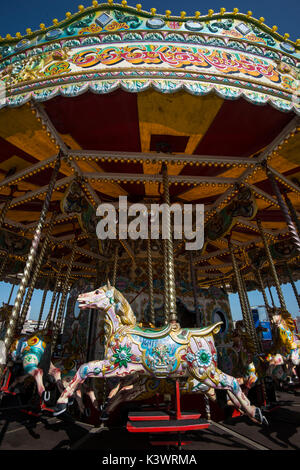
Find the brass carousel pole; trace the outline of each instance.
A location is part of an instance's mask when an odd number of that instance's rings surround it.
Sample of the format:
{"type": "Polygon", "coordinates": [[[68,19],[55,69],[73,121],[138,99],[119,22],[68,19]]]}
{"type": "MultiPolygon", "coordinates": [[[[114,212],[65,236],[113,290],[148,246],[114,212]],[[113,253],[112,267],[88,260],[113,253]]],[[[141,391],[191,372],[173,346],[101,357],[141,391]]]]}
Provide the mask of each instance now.
{"type": "Polygon", "coordinates": [[[288,209],[280,192],[280,190],[276,180],[272,172],[268,169],[266,169],[266,172],[269,179],[271,183],[272,187],[277,199],[278,203],[283,214],[289,230],[293,243],[296,248],[297,251],[300,255],[300,240],[299,235],[292,219],[289,213],[288,209]]]}
{"type": "Polygon", "coordinates": [[[39,314],[37,326],[37,330],[39,330],[40,326],[45,303],[48,292],[49,281],[49,277],[46,282],[46,283],[43,294],[42,301],[39,314]]]}
{"type": "Polygon", "coordinates": [[[234,250],[230,239],[228,236],[228,246],[230,253],[231,256],[234,273],[237,285],[238,294],[240,302],[242,313],[245,328],[250,338],[253,336],[251,331],[251,327],[250,320],[247,308],[246,301],[243,290],[242,282],[241,278],[239,274],[239,270],[237,262],[234,254],[234,250]]]}
{"type": "Polygon", "coordinates": [[[57,317],[53,333],[52,340],[52,345],[53,349],[55,348],[58,337],[62,324],[64,311],[65,309],[66,300],[68,292],[70,276],[76,252],[76,244],[74,240],[70,259],[68,263],[68,267],[64,284],[63,286],[61,299],[57,317]]]}
{"type": "Polygon", "coordinates": [[[269,319],[270,321],[269,315],[270,305],[269,305],[263,282],[262,276],[259,268],[255,270],[255,274],[257,275],[258,283],[259,281],[260,290],[262,294],[266,310],[267,314],[267,316],[269,319]]]}
{"type": "Polygon", "coordinates": [[[9,255],[7,254],[6,254],[1,264],[0,269],[0,281],[2,280],[4,276],[3,275],[5,269],[9,259],[9,255]]]}
{"type": "Polygon", "coordinates": [[[198,303],[197,294],[197,286],[195,268],[193,261],[192,251],[189,251],[190,270],[191,276],[192,285],[193,289],[194,305],[196,317],[196,326],[199,327],[201,326],[201,314],[198,303]]]}
{"type": "Polygon", "coordinates": [[[49,327],[50,323],[52,320],[52,314],[54,307],[57,294],[60,284],[61,271],[62,269],[63,261],[61,261],[59,265],[59,268],[57,273],[56,280],[54,288],[50,306],[48,314],[46,319],[45,326],[45,327],[49,327]]]}
{"type": "Polygon", "coordinates": [[[171,232],[171,223],[170,204],[169,183],[168,178],[167,165],[164,163],[162,167],[163,182],[164,196],[164,201],[166,204],[166,212],[167,216],[166,225],[166,229],[167,237],[165,241],[166,243],[166,252],[167,258],[165,263],[167,268],[166,272],[167,278],[167,286],[169,298],[169,323],[177,323],[176,300],[176,287],[175,280],[174,259],[173,242],[171,232]]]}
{"type": "MultiPolygon", "coordinates": [[[[8,324],[4,340],[6,351],[9,351],[13,340],[18,317],[24,296],[38,248],[42,232],[45,222],[58,173],[60,166],[62,153],[61,150],[58,154],[52,174],[43,206],[40,216],[40,218],[36,228],[27,260],[14,305],[8,324]]],[[[4,364],[0,366],[0,378],[2,377],[4,366],[4,364]]]]}
{"type": "Polygon", "coordinates": [[[292,274],[290,268],[286,262],[285,267],[286,271],[291,285],[295,295],[297,302],[297,303],[300,309],[300,299],[296,286],[292,277],[292,274]]]}
{"type": "Polygon", "coordinates": [[[280,303],[282,309],[286,311],[286,306],[282,292],[279,281],[274,263],[271,254],[267,240],[260,220],[258,219],[257,218],[257,223],[258,227],[263,243],[267,256],[272,274],[273,278],[275,282],[276,289],[280,303]]]}
{"type": "Polygon", "coordinates": [[[284,197],[284,198],[289,210],[293,221],[297,229],[298,233],[299,236],[300,234],[300,222],[298,216],[294,207],[291,201],[288,196],[286,191],[283,193],[284,197]]]}
{"type": "Polygon", "coordinates": [[[12,284],[12,287],[10,292],[9,297],[7,301],[8,306],[9,304],[11,299],[15,286],[15,284],[12,284]]]}
{"type": "Polygon", "coordinates": [[[118,243],[115,248],[114,259],[113,269],[112,282],[112,286],[116,287],[117,271],[118,262],[119,254],[119,248],[118,243]]]}
{"type": "Polygon", "coordinates": [[[30,304],[34,290],[42,264],[48,245],[50,235],[52,231],[53,225],[57,214],[54,212],[51,217],[49,224],[41,250],[36,263],[30,285],[27,292],[21,314],[18,323],[18,329],[19,333],[21,332],[25,321],[26,317],[30,304]]]}
{"type": "Polygon", "coordinates": [[[273,308],[274,308],[276,307],[272,293],[270,286],[270,285],[268,282],[267,285],[268,289],[272,304],[273,308]]]}
{"type": "Polygon", "coordinates": [[[154,300],[153,279],[152,254],[151,256],[151,241],[148,235],[147,244],[147,257],[148,277],[148,289],[149,295],[150,315],[150,321],[155,327],[155,319],[154,300]]]}

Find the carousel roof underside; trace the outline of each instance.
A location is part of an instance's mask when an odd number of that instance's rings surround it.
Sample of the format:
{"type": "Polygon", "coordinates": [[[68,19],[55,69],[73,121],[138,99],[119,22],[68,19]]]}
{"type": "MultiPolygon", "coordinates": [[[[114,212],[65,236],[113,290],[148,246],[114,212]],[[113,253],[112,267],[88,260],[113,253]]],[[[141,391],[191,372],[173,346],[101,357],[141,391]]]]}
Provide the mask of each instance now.
{"type": "MultiPolygon", "coordinates": [[[[76,177],[88,202],[95,208],[102,202],[118,202],[119,195],[127,195],[129,202],[162,202],[162,163],[167,162],[171,202],[204,204],[206,224],[216,219],[217,215],[237,197],[238,188],[250,188],[257,205],[256,217],[260,219],[270,244],[282,242],[281,256],[276,260],[279,264],[288,261],[293,268],[294,278],[299,278],[297,255],[293,251],[288,228],[263,164],[265,160],[275,177],[282,192],[286,192],[299,217],[300,211],[300,142],[299,119],[294,111],[282,111],[269,104],[258,105],[244,98],[226,99],[213,91],[205,96],[197,96],[182,90],[171,93],[162,93],[152,88],[139,92],[129,92],[119,88],[107,94],[97,94],[90,91],[71,97],[58,95],[43,102],[28,102],[17,107],[7,107],[0,110],[0,196],[3,204],[13,191],[12,200],[2,230],[10,232],[10,236],[2,236],[0,241],[2,253],[9,252],[12,260],[24,262],[27,256],[22,238],[31,240],[38,220],[56,156],[60,147],[64,155],[53,194],[47,219],[48,224],[53,212],[58,214],[50,237],[51,247],[42,269],[44,275],[54,275],[61,259],[67,267],[71,251],[70,242],[76,235],[77,249],[72,271],[74,279],[81,276],[95,278],[97,269],[112,268],[113,242],[99,244],[95,234],[88,233],[75,212],[65,213],[61,203],[69,185],[76,177]],[[21,236],[14,239],[12,233],[21,236]]],[[[218,239],[206,238],[204,251],[192,253],[198,281],[203,286],[226,283],[232,276],[232,265],[225,231],[218,239]]],[[[234,218],[231,225],[231,240],[236,248],[239,265],[245,274],[251,273],[251,260],[246,253],[255,246],[259,249],[263,247],[255,217],[246,218],[241,215],[234,218]]],[[[119,269],[120,275],[126,274],[134,258],[139,278],[147,274],[146,241],[130,241],[119,242],[121,247],[119,269]]],[[[180,276],[189,271],[189,253],[185,251],[183,241],[175,240],[174,247],[177,270],[180,276]]],[[[161,276],[162,247],[159,240],[152,243],[155,276],[161,276]]]]}

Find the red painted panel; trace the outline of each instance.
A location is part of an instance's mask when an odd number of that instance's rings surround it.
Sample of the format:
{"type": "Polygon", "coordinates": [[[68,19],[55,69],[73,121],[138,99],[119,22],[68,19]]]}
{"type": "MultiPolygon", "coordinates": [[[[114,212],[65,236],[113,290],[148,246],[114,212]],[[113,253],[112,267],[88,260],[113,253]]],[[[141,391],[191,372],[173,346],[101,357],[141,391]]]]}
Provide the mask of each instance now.
{"type": "Polygon", "coordinates": [[[49,101],[44,103],[45,109],[54,125],[59,132],[63,134],[70,134],[82,148],[92,150],[140,152],[140,146],[139,123],[138,119],[137,98],[136,94],[126,92],[121,90],[118,90],[112,93],[101,95],[90,93],[86,93],[77,97],[67,98],[59,96],[49,101]]]}
{"type": "Polygon", "coordinates": [[[247,157],[260,150],[272,141],[288,123],[294,116],[293,112],[285,113],[277,110],[270,105],[265,105],[261,106],[250,103],[242,98],[238,100],[225,100],[214,120],[203,138],[196,149],[194,153],[200,155],[218,155],[247,157]]]}

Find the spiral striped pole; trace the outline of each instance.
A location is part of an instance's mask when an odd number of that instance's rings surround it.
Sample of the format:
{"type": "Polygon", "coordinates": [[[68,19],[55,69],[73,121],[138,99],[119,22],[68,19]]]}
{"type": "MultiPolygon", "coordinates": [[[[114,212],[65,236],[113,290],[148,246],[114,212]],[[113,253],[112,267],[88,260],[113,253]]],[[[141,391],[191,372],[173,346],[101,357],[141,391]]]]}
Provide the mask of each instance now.
{"type": "Polygon", "coordinates": [[[263,243],[267,256],[272,274],[275,284],[276,289],[280,303],[282,309],[286,311],[286,306],[282,292],[279,281],[274,263],[271,254],[269,247],[260,219],[257,219],[257,224],[263,243]]]}
{"type": "MultiPolygon", "coordinates": [[[[52,195],[56,181],[61,162],[62,153],[59,152],[56,160],[50,181],[38,224],[35,231],[31,246],[27,260],[14,305],[7,328],[4,340],[4,344],[7,352],[8,352],[12,344],[18,317],[30,276],[32,268],[36,255],[49,207],[52,195]]],[[[5,365],[0,365],[0,378],[2,377],[4,368],[2,367],[5,365]]]]}
{"type": "Polygon", "coordinates": [[[293,243],[296,248],[297,251],[299,255],[300,253],[300,238],[296,228],[292,219],[289,213],[288,209],[280,192],[279,187],[275,178],[273,174],[270,170],[267,169],[267,175],[271,183],[272,187],[277,199],[278,203],[283,214],[289,230],[293,243]]]}
{"type": "Polygon", "coordinates": [[[57,292],[59,288],[61,277],[61,273],[63,262],[62,260],[59,265],[59,268],[57,274],[54,288],[50,306],[48,314],[46,320],[45,324],[45,328],[48,328],[52,319],[52,315],[55,303],[57,292]]]}
{"type": "Polygon", "coordinates": [[[291,201],[288,196],[286,191],[284,193],[283,192],[284,198],[289,210],[293,221],[297,229],[299,237],[300,235],[300,221],[295,209],[291,201]]]}
{"type": "Polygon", "coordinates": [[[169,323],[177,323],[176,300],[176,288],[175,279],[174,258],[173,243],[171,231],[171,222],[170,203],[169,184],[167,168],[167,165],[164,163],[162,167],[163,182],[164,196],[164,201],[166,204],[166,229],[167,237],[165,241],[166,243],[165,247],[166,251],[166,270],[169,300],[169,323]]]}
{"type": "Polygon", "coordinates": [[[191,276],[192,285],[193,289],[194,305],[196,316],[196,327],[200,327],[202,322],[201,317],[201,312],[199,308],[197,294],[197,287],[196,278],[195,267],[193,262],[193,258],[192,251],[189,251],[190,270],[191,276]]]}
{"type": "Polygon", "coordinates": [[[147,257],[148,277],[148,284],[149,296],[150,316],[150,321],[155,327],[155,319],[154,300],[153,279],[152,255],[151,252],[151,241],[149,237],[147,240],[147,257]]]}
{"type": "Polygon", "coordinates": [[[54,212],[51,217],[49,224],[41,250],[36,263],[30,285],[27,292],[21,314],[18,323],[18,329],[19,333],[21,333],[27,314],[30,304],[34,290],[42,264],[49,242],[49,238],[53,228],[54,222],[58,214],[54,212]]]}
{"type": "Polygon", "coordinates": [[[39,330],[40,326],[45,303],[48,292],[49,280],[49,278],[48,278],[44,289],[42,301],[41,305],[38,319],[37,328],[35,329],[39,330]]]}
{"type": "Polygon", "coordinates": [[[55,348],[58,336],[62,325],[64,310],[65,310],[66,300],[68,292],[70,276],[75,256],[76,252],[76,243],[74,242],[72,249],[71,255],[70,259],[68,263],[68,267],[64,284],[62,291],[62,294],[59,307],[58,313],[52,338],[52,345],[53,349],[55,348]]]}
{"type": "Polygon", "coordinates": [[[119,247],[117,244],[115,248],[114,259],[113,269],[112,282],[112,286],[115,287],[116,287],[117,273],[118,262],[119,256],[119,247]]]}
{"type": "Polygon", "coordinates": [[[270,305],[269,305],[263,282],[262,276],[259,268],[255,272],[257,276],[257,278],[259,282],[260,290],[262,294],[264,301],[264,302],[266,309],[267,315],[270,322],[269,312],[270,310],[270,305]]]}
{"type": "Polygon", "coordinates": [[[300,308],[300,299],[296,286],[292,277],[292,274],[289,266],[287,265],[289,264],[285,264],[285,268],[291,285],[295,295],[299,308],[300,308]]]}

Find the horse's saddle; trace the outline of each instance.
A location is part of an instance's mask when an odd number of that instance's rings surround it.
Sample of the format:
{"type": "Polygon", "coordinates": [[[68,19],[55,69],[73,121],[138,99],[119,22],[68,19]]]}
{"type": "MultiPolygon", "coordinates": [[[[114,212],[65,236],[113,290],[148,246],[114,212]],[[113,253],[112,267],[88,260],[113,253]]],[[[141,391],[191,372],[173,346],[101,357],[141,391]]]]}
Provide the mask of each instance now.
{"type": "Polygon", "coordinates": [[[145,337],[146,338],[155,339],[162,338],[168,335],[172,329],[172,325],[168,325],[161,328],[144,328],[137,325],[134,328],[130,329],[129,334],[133,334],[139,336],[145,337]]]}
{"type": "Polygon", "coordinates": [[[211,334],[217,334],[219,331],[223,322],[219,322],[214,324],[207,327],[201,328],[190,328],[192,329],[185,328],[183,329],[177,324],[174,325],[170,324],[162,328],[143,328],[136,325],[136,326],[128,331],[129,334],[133,334],[139,336],[151,339],[157,339],[162,338],[169,335],[177,342],[184,344],[189,342],[191,336],[195,336],[200,337],[207,336],[211,334]]]}

